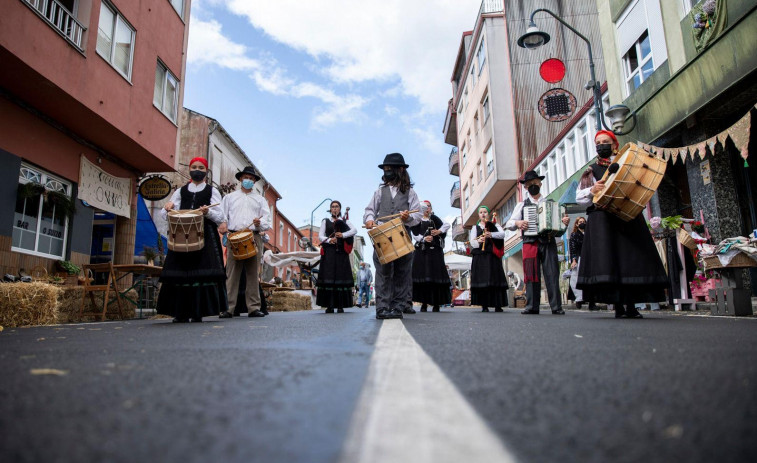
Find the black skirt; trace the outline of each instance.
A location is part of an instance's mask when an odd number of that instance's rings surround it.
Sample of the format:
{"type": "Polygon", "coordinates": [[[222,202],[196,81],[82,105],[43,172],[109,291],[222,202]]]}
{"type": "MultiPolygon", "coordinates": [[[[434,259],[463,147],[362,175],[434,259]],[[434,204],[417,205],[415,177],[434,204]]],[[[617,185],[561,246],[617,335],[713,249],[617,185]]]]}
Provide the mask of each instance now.
{"type": "Polygon", "coordinates": [[[507,291],[508,285],[501,260],[492,253],[487,251],[483,252],[475,248],[472,252],[471,277],[471,304],[486,307],[504,307],[508,305],[507,298],[507,291]]]}
{"type": "Polygon", "coordinates": [[[342,248],[338,250],[336,246],[324,244],[322,248],[324,252],[320,262],[317,283],[317,288],[316,305],[327,308],[344,308],[353,306],[353,293],[354,281],[349,256],[342,248]]]}
{"type": "Polygon", "coordinates": [[[226,280],[221,244],[216,224],[206,218],[204,222],[204,248],[198,251],[182,252],[168,251],[160,278],[161,287],[157,303],[157,313],[184,319],[216,315],[228,309],[228,303],[225,284],[226,280]]]}
{"type": "Polygon", "coordinates": [[[443,250],[440,246],[436,246],[432,249],[428,248],[424,250],[422,245],[417,245],[414,254],[412,272],[413,290],[411,299],[415,302],[429,304],[433,306],[447,304],[451,303],[450,279],[444,261],[444,257],[443,250]]]}
{"type": "Polygon", "coordinates": [[[668,278],[645,221],[641,214],[629,222],[625,222],[611,213],[589,207],[588,214],[576,288],[583,290],[583,301],[588,302],[599,302],[617,304],[630,304],[646,302],[656,302],[664,300],[664,291],[668,286],[668,278]]]}

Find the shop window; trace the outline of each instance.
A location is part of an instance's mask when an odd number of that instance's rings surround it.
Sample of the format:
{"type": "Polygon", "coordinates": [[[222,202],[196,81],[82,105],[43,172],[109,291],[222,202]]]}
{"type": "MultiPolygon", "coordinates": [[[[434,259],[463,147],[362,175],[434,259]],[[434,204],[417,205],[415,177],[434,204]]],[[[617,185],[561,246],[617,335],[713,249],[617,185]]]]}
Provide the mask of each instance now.
{"type": "Polygon", "coordinates": [[[66,213],[66,206],[61,203],[71,201],[72,185],[67,182],[37,168],[22,164],[19,175],[12,235],[12,250],[57,259],[64,259],[69,222],[66,213]]]}

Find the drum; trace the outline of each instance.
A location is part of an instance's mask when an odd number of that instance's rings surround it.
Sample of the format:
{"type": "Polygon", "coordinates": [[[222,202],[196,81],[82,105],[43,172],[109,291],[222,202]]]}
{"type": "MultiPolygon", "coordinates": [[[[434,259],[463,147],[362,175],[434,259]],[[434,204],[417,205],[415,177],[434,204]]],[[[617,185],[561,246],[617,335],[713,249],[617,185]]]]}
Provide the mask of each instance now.
{"type": "Polygon", "coordinates": [[[619,168],[615,174],[609,174],[609,169],[602,178],[605,182],[605,189],[594,195],[593,202],[599,206],[606,206],[608,211],[625,221],[629,221],[635,218],[646,206],[656,191],[664,175],[667,166],[666,162],[632,143],[628,143],[620,151],[616,158],[619,168]]]}
{"type": "Polygon", "coordinates": [[[369,236],[374,246],[375,251],[380,263],[385,264],[393,261],[414,251],[408,232],[400,217],[384,223],[368,231],[369,236]]]}
{"type": "Polygon", "coordinates": [[[191,252],[201,250],[204,246],[204,217],[201,211],[188,210],[168,211],[167,217],[168,225],[168,249],[177,252],[191,252]]]}
{"type": "Polygon", "coordinates": [[[255,256],[258,252],[254,238],[254,233],[248,229],[228,234],[228,243],[235,260],[244,260],[255,256]]]}

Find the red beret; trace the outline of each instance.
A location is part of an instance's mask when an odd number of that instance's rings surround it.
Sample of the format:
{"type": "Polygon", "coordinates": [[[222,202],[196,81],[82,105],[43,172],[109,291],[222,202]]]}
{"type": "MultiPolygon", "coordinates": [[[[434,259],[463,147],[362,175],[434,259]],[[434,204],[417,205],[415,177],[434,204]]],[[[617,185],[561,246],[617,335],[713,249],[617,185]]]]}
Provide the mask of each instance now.
{"type": "Polygon", "coordinates": [[[205,167],[207,169],[209,168],[208,163],[208,162],[205,158],[201,157],[196,157],[192,159],[189,164],[191,166],[193,163],[198,162],[202,163],[205,167]]]}

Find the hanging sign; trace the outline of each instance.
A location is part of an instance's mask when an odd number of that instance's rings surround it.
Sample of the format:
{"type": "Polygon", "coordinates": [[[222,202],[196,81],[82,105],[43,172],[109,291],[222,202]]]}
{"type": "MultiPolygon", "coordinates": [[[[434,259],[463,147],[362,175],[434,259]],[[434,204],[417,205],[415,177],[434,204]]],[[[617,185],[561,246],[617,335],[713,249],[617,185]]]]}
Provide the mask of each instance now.
{"type": "Polygon", "coordinates": [[[171,183],[164,177],[159,175],[155,175],[147,178],[140,183],[138,189],[139,194],[146,200],[153,201],[158,201],[164,199],[171,193],[172,189],[171,183]]]}
{"type": "Polygon", "coordinates": [[[80,173],[78,193],[78,198],[87,202],[90,206],[128,218],[130,217],[131,185],[131,179],[116,177],[106,172],[81,155],[80,166],[80,173]]]}
{"type": "Polygon", "coordinates": [[[570,118],[574,114],[577,105],[575,96],[565,89],[559,88],[555,88],[544,93],[540,98],[538,102],[538,110],[542,117],[548,121],[553,122],[563,121],[570,118]]]}
{"type": "Polygon", "coordinates": [[[547,82],[552,84],[560,82],[565,77],[565,66],[563,62],[556,58],[551,58],[546,60],[540,65],[539,72],[542,79],[547,82]]]}

